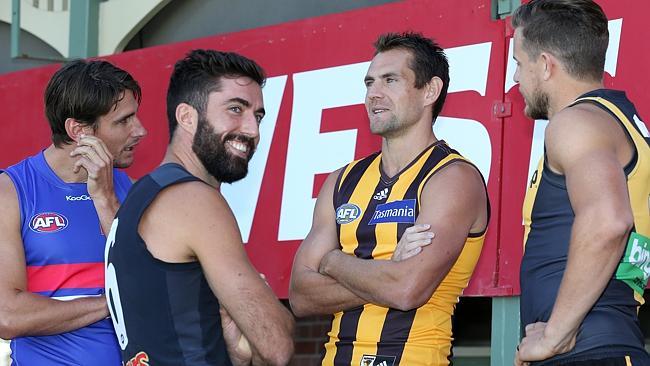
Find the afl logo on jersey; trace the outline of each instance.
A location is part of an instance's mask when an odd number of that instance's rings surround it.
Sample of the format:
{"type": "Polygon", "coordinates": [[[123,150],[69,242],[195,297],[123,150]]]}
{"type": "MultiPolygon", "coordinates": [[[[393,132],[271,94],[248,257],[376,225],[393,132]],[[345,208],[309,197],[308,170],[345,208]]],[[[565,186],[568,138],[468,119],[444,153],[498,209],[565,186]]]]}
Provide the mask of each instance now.
{"type": "Polygon", "coordinates": [[[339,225],[343,224],[347,224],[352,222],[358,218],[361,214],[361,209],[357,205],[348,203],[349,204],[344,204],[338,207],[336,211],[336,221],[339,225]]]}
{"type": "Polygon", "coordinates": [[[30,220],[29,226],[32,231],[39,233],[52,233],[60,231],[64,229],[68,226],[68,221],[66,217],[60,214],[52,212],[47,212],[34,215],[30,220]]]}

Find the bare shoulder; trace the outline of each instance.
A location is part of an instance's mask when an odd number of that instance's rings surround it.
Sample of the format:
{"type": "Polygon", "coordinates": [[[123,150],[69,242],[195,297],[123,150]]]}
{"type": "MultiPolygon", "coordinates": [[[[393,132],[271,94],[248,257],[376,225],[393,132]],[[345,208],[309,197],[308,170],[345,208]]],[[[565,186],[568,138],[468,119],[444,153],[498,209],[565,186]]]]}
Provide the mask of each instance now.
{"type": "Polygon", "coordinates": [[[439,171],[432,175],[431,179],[427,182],[424,189],[434,192],[438,192],[443,189],[446,192],[464,192],[464,194],[479,194],[484,195],[485,189],[485,185],[482,176],[475,166],[468,162],[463,160],[459,160],[451,163],[444,167],[439,171]]]}
{"type": "Polygon", "coordinates": [[[218,190],[202,182],[193,181],[175,184],[161,191],[144,213],[139,226],[140,233],[147,244],[148,249],[156,258],[171,262],[178,262],[194,260],[198,257],[197,250],[199,246],[211,247],[215,245],[222,246],[232,242],[241,246],[241,238],[235,218],[227,203],[218,190]]]}
{"type": "MultiPolygon", "coordinates": [[[[334,193],[336,189],[336,184],[341,173],[342,169],[330,173],[320,190],[316,202],[313,216],[312,227],[307,237],[301,246],[308,245],[313,242],[313,238],[324,234],[329,237],[333,232],[335,235],[334,209],[334,193]]],[[[320,243],[320,239],[316,241],[320,243]]]]}
{"type": "Polygon", "coordinates": [[[159,193],[155,200],[156,206],[167,214],[180,217],[178,219],[193,221],[206,214],[220,213],[225,209],[229,210],[228,205],[221,193],[217,189],[199,181],[179,183],[171,186],[159,193]]]}
{"type": "Polygon", "coordinates": [[[483,232],[487,226],[489,214],[486,188],[483,178],[477,168],[466,161],[455,161],[434,174],[424,187],[421,196],[421,215],[425,218],[432,217],[443,222],[451,221],[458,225],[465,223],[469,232],[483,232]]]}
{"type": "Polygon", "coordinates": [[[318,196],[319,200],[321,196],[325,197],[329,197],[331,199],[333,193],[336,189],[336,183],[344,168],[341,168],[329,174],[322,186],[318,196]]]}
{"type": "Polygon", "coordinates": [[[0,172],[0,195],[3,195],[3,199],[7,197],[5,195],[11,194],[15,196],[16,194],[16,190],[13,182],[7,173],[3,172],[0,172]]]}
{"type": "Polygon", "coordinates": [[[24,289],[26,287],[25,282],[24,270],[25,262],[22,238],[20,228],[20,211],[17,192],[13,182],[6,173],[0,173],[0,202],[3,202],[0,206],[0,268],[3,268],[3,278],[0,282],[13,281],[14,288],[24,289]]]}
{"type": "Polygon", "coordinates": [[[316,203],[314,211],[311,229],[299,247],[294,260],[294,267],[306,266],[317,272],[320,261],[327,251],[337,248],[338,242],[336,235],[335,209],[333,203],[333,193],[342,168],[329,175],[320,190],[316,203]]]}
{"type": "Polygon", "coordinates": [[[618,135],[622,134],[622,130],[611,115],[598,107],[587,103],[582,103],[570,108],[566,108],[555,115],[551,120],[546,131],[546,136],[547,148],[552,148],[559,144],[563,144],[567,142],[580,143],[583,141],[588,142],[594,139],[607,140],[618,135]]]}
{"type": "Polygon", "coordinates": [[[4,216],[8,214],[19,214],[18,201],[17,191],[12,180],[10,178],[7,173],[0,173],[0,202],[4,202],[0,207],[0,215],[4,216]]]}
{"type": "Polygon", "coordinates": [[[161,226],[167,225],[175,231],[177,236],[182,231],[181,239],[186,240],[204,234],[212,235],[214,231],[224,230],[239,231],[233,214],[222,194],[215,188],[198,181],[175,184],[165,189],[159,193],[145,214],[154,222],[161,226]],[[172,228],[183,227],[180,231],[172,228]]]}
{"type": "Polygon", "coordinates": [[[621,147],[627,148],[627,138],[624,131],[610,114],[594,105],[587,103],[582,103],[570,108],[566,108],[553,116],[545,132],[545,142],[548,161],[552,169],[563,173],[566,167],[590,154],[601,153],[621,154],[621,147]]]}

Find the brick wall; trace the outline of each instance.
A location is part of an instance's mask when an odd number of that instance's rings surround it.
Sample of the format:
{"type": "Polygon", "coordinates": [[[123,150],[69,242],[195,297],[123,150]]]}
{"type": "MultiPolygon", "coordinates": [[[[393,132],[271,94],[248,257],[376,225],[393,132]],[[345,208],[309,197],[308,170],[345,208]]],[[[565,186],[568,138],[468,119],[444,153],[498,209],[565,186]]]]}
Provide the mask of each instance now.
{"type": "Polygon", "coordinates": [[[289,366],[312,366],[319,365],[324,349],[323,345],[327,339],[327,333],[330,329],[332,316],[313,316],[315,317],[297,318],[296,320],[295,333],[294,337],[295,345],[295,354],[289,366]]]}
{"type": "MultiPolygon", "coordinates": [[[[296,323],[294,339],[295,343],[295,354],[289,366],[313,366],[320,365],[320,361],[324,350],[323,346],[327,338],[327,334],[331,325],[331,316],[321,316],[317,317],[309,317],[296,319],[296,323]]],[[[0,340],[0,366],[7,366],[10,364],[9,359],[9,350],[8,341],[0,340]]]]}

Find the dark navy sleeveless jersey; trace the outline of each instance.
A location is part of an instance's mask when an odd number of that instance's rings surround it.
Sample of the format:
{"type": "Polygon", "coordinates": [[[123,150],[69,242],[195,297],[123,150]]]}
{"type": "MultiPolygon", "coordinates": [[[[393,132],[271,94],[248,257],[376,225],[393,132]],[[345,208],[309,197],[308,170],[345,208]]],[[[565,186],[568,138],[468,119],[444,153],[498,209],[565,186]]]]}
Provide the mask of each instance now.
{"type": "Polygon", "coordinates": [[[231,365],[223,339],[218,301],[210,289],[199,262],[170,263],[159,260],[152,256],[138,232],[138,226],[144,212],[160,191],[169,186],[180,183],[200,180],[190,174],[179,164],[165,164],[141,179],[134,185],[118,212],[107,241],[106,252],[106,284],[109,307],[124,361],[129,366],[143,365],[176,366],[231,365]]]}
{"type": "MultiPolygon", "coordinates": [[[[88,192],[86,183],[67,183],[61,180],[49,166],[42,151],[6,169],[6,173],[12,181],[17,192],[21,218],[21,235],[25,255],[28,291],[58,300],[69,300],[74,298],[100,295],[104,293],[104,272],[103,261],[105,240],[97,214],[88,192]]],[[[74,331],[55,335],[15,338],[11,343],[13,365],[95,365],[118,366],[122,361],[110,319],[106,319],[74,331]]],[[[114,169],[113,182],[117,198],[122,202],[132,184],[125,173],[114,169]]]]}
{"type": "MultiPolygon", "coordinates": [[[[525,250],[520,272],[521,290],[521,322],[522,328],[531,323],[548,321],[554,305],[562,278],[565,271],[574,215],[567,190],[565,177],[550,171],[543,156],[529,185],[524,204],[525,250]]],[[[575,348],[571,351],[534,365],[541,365],[560,360],[574,360],[624,356],[632,354],[647,359],[637,314],[638,307],[643,303],[642,293],[645,285],[638,282],[649,274],[641,271],[650,269],[647,264],[637,263],[640,277],[634,279],[621,276],[621,269],[626,265],[633,267],[630,263],[624,264],[625,256],[603,293],[581,324],[575,348]]],[[[647,130],[640,120],[635,108],[623,92],[603,89],[590,92],[578,98],[573,105],[580,103],[592,103],[613,115],[612,123],[618,122],[633,143],[636,151],[634,157],[624,169],[635,219],[634,228],[630,236],[639,234],[639,238],[650,237],[650,149],[647,138],[647,130]]],[[[630,240],[628,246],[635,245],[639,251],[648,251],[650,247],[642,249],[637,241],[630,240]]]]}

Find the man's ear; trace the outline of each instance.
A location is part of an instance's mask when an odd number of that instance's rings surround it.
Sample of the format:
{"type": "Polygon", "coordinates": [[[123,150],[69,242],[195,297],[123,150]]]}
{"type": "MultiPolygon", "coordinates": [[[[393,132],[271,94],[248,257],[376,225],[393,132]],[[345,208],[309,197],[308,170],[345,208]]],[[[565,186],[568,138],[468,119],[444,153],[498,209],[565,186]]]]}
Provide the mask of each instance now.
{"type": "Polygon", "coordinates": [[[176,106],[175,116],[179,127],[190,134],[192,136],[196,133],[198,122],[198,111],[192,106],[186,103],[181,103],[176,106]]]}
{"type": "Polygon", "coordinates": [[[550,79],[553,74],[557,71],[557,66],[559,68],[558,59],[550,53],[542,52],[539,57],[540,67],[542,70],[542,79],[546,81],[550,79]]]}
{"type": "Polygon", "coordinates": [[[425,85],[426,92],[425,95],[425,105],[431,105],[435,103],[438,99],[444,85],[443,81],[439,77],[435,76],[425,85]]]}
{"type": "Polygon", "coordinates": [[[64,123],[67,134],[73,141],[77,142],[82,135],[93,135],[93,128],[89,125],[81,122],[73,118],[67,118],[64,123]]]}

